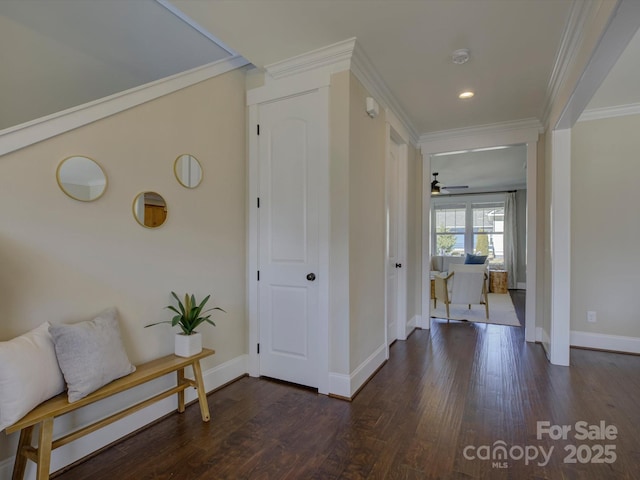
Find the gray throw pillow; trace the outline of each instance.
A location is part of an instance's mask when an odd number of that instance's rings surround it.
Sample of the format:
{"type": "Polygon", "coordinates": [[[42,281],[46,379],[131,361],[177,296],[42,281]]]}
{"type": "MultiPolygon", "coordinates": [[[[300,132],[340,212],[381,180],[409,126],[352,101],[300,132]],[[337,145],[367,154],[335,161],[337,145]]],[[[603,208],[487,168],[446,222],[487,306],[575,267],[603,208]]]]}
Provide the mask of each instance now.
{"type": "Polygon", "coordinates": [[[115,308],[109,308],[92,320],[66,325],[51,325],[49,329],[54,343],[57,359],[67,385],[69,402],[74,402],[88,395],[94,391],[116,379],[129,374],[135,371],[135,366],[130,363],[123,344],[118,323],[117,312],[115,308]]]}

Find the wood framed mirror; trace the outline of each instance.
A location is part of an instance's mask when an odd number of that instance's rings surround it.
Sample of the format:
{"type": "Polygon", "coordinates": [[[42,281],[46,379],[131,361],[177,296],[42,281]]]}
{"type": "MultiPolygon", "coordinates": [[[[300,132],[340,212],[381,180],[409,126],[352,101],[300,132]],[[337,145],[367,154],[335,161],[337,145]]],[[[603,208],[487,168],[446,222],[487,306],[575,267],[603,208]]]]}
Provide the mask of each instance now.
{"type": "Polygon", "coordinates": [[[62,160],[58,166],[56,173],[56,179],[60,188],[66,195],[75,200],[86,202],[94,201],[101,197],[106,190],[107,184],[107,178],[105,173],[101,166],[94,160],[85,156],[71,156],[62,160]]]}

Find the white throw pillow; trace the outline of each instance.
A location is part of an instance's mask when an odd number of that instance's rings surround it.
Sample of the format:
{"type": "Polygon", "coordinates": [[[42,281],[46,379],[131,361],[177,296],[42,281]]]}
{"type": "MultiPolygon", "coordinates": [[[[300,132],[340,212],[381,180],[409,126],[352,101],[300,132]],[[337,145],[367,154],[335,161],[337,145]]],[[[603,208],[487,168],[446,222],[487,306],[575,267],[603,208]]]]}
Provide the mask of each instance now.
{"type": "Polygon", "coordinates": [[[109,308],[92,320],[66,325],[52,325],[49,329],[52,336],[59,365],[67,385],[69,403],[78,400],[116,379],[132,373],[136,369],[129,361],[122,341],[118,323],[117,312],[115,308],[109,308]]]}
{"type": "Polygon", "coordinates": [[[0,342],[0,431],[13,424],[42,402],[64,391],[65,387],[65,382],[57,361],[53,343],[49,330],[50,322],[46,322],[27,333],[8,341],[0,342]]]}

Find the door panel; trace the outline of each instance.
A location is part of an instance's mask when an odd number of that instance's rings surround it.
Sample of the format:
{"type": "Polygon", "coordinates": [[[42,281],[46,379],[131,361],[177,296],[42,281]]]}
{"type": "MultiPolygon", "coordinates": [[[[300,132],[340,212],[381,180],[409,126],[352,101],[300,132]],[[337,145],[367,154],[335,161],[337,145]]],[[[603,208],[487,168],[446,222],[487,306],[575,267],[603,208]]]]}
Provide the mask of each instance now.
{"type": "Polygon", "coordinates": [[[388,266],[387,271],[387,343],[390,344],[397,339],[398,299],[398,269],[395,265],[399,263],[398,251],[399,187],[399,150],[398,146],[395,142],[391,141],[387,161],[387,251],[388,266]]]}
{"type": "Polygon", "coordinates": [[[319,152],[323,151],[313,133],[317,130],[320,96],[316,93],[311,93],[259,106],[260,135],[258,144],[260,188],[259,231],[259,261],[260,279],[258,287],[259,304],[260,374],[313,387],[318,387],[318,281],[306,279],[308,274],[318,275],[318,196],[314,182],[320,163],[319,152]]]}

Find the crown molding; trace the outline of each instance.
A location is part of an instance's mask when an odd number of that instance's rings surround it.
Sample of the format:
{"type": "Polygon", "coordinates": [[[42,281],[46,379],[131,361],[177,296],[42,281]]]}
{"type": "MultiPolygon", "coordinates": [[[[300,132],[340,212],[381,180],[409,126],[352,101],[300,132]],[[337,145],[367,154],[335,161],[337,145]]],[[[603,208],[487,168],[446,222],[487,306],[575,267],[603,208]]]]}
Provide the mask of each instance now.
{"type": "Polygon", "coordinates": [[[313,70],[324,68],[328,68],[334,73],[349,69],[356,41],[355,37],[349,39],[274,63],[265,66],[266,73],[275,79],[277,79],[313,70]]]}
{"type": "Polygon", "coordinates": [[[585,110],[581,115],[577,121],[579,122],[597,120],[632,115],[636,115],[640,114],[640,103],[609,107],[604,107],[585,110]]]}
{"type": "Polygon", "coordinates": [[[416,147],[419,136],[413,124],[400,104],[377,72],[373,64],[359,45],[356,43],[351,62],[351,70],[358,79],[369,92],[381,105],[382,109],[389,109],[401,123],[409,136],[406,140],[416,147]]]}
{"type": "Polygon", "coordinates": [[[331,74],[346,70],[350,70],[382,107],[391,111],[401,123],[409,136],[406,140],[417,146],[418,134],[408,116],[376,70],[373,64],[359,45],[355,37],[275,63],[265,66],[265,70],[272,79],[280,79],[311,71],[331,74]]]}
{"type": "Polygon", "coordinates": [[[449,141],[466,137],[495,136],[519,131],[524,134],[522,138],[524,142],[536,141],[538,134],[542,133],[543,129],[540,120],[533,118],[510,122],[505,122],[441,131],[427,133],[420,136],[419,141],[420,146],[429,143],[449,141]]]}
{"type": "Polygon", "coordinates": [[[230,57],[140,86],[91,102],[55,113],[38,119],[5,129],[0,131],[0,156],[72,130],[182,89],[244,66],[250,63],[241,56],[230,57]]]}
{"type": "Polygon", "coordinates": [[[541,123],[545,128],[548,124],[552,108],[555,102],[560,88],[567,77],[570,67],[574,62],[583,39],[585,27],[589,19],[594,15],[598,8],[597,2],[590,2],[582,0],[573,0],[570,10],[569,17],[566,24],[556,56],[553,69],[549,79],[543,111],[541,118],[541,123]]]}

